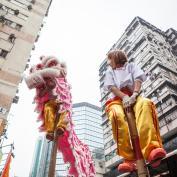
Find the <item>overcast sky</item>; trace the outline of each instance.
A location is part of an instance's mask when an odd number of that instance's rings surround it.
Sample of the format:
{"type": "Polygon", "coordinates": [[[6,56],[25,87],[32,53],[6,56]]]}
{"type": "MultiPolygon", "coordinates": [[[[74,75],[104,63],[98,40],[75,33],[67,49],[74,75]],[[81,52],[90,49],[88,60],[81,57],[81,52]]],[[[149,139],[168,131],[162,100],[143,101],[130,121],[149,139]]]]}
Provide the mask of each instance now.
{"type": "MultiPolygon", "coordinates": [[[[53,2],[47,19],[37,44],[35,44],[36,48],[32,55],[31,62],[36,63],[40,55],[55,55],[61,60],[66,61],[68,68],[68,79],[72,86],[73,103],[84,101],[100,106],[99,78],[98,73],[99,66],[105,57],[106,53],[119,38],[135,16],[139,16],[161,29],[165,31],[169,28],[177,29],[177,0],[121,0],[53,0],[53,2]]],[[[19,177],[28,177],[34,150],[35,141],[39,134],[37,129],[36,116],[33,112],[32,99],[34,92],[28,90],[25,84],[20,84],[20,99],[19,104],[12,107],[9,125],[9,141],[14,141],[15,147],[15,154],[16,156],[12,163],[11,173],[19,177]]]]}

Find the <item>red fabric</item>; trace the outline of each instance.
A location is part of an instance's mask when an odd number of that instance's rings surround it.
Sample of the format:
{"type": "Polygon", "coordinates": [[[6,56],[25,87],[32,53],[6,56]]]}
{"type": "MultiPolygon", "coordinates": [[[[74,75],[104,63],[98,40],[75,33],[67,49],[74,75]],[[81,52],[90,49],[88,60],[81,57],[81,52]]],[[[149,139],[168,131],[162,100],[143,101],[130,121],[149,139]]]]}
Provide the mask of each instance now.
{"type": "Polygon", "coordinates": [[[7,157],[7,159],[3,170],[2,173],[1,177],[9,177],[10,165],[11,160],[12,152],[10,151],[7,157]]]}
{"type": "Polygon", "coordinates": [[[140,160],[144,158],[143,157],[140,147],[140,143],[139,138],[137,135],[135,138],[132,138],[132,145],[135,153],[136,159],[136,160],[140,160]]]}
{"type": "MultiPolygon", "coordinates": [[[[123,87],[120,91],[129,96],[133,95],[132,94],[132,93],[126,86],[124,89],[123,87]]],[[[114,98],[110,99],[106,102],[106,107],[108,105],[112,102],[117,100],[120,101],[122,100],[120,97],[116,96],[114,98]]]]}

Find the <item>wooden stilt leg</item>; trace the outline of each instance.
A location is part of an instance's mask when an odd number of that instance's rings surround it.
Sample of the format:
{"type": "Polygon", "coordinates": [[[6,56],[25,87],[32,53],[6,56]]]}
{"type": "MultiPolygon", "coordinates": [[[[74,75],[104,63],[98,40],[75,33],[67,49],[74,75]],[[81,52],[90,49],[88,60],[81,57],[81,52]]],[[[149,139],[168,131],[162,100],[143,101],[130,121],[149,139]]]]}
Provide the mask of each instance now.
{"type": "Polygon", "coordinates": [[[139,137],[136,125],[135,117],[132,107],[128,107],[130,108],[126,108],[125,111],[127,116],[127,120],[129,128],[130,136],[131,136],[131,140],[132,144],[136,159],[137,167],[138,177],[149,177],[149,174],[146,166],[145,161],[142,154],[140,146],[139,137]]]}
{"type": "Polygon", "coordinates": [[[55,132],[54,134],[54,138],[52,148],[51,156],[49,168],[49,172],[48,177],[55,177],[55,169],[56,163],[57,149],[57,142],[58,136],[55,132]]]}

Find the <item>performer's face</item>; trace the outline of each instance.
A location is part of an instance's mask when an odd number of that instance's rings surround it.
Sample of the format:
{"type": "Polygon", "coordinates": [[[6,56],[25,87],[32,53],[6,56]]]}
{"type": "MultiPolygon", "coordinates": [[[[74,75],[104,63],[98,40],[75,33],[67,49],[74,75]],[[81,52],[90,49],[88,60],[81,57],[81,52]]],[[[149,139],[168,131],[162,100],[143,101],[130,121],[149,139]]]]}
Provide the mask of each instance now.
{"type": "Polygon", "coordinates": [[[108,65],[110,65],[112,68],[113,69],[117,68],[116,67],[115,61],[113,57],[109,57],[107,61],[108,65]]]}

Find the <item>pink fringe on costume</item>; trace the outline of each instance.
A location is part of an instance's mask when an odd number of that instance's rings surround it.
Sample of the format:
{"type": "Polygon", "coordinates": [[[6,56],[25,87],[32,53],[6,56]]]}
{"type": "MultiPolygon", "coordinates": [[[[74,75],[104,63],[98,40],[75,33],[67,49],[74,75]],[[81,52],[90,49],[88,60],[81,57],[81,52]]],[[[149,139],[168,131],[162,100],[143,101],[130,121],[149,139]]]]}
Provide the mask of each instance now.
{"type": "MultiPolygon", "coordinates": [[[[70,87],[65,78],[61,77],[63,78],[56,78],[56,87],[54,90],[54,94],[57,95],[57,99],[61,101],[62,102],[62,106],[59,112],[67,112],[65,119],[69,122],[63,136],[58,137],[58,150],[62,153],[63,157],[65,163],[70,163],[70,167],[68,173],[68,177],[74,176],[75,177],[95,177],[95,170],[93,161],[88,146],[81,142],[78,138],[74,130],[74,127],[72,121],[72,105],[71,98],[70,87]]],[[[43,110],[45,102],[49,100],[49,95],[46,94],[43,98],[35,98],[35,103],[36,101],[37,105],[36,109],[39,113],[38,121],[39,120],[43,122],[40,128],[39,127],[40,131],[45,131],[44,128],[44,121],[43,110]]]]}

